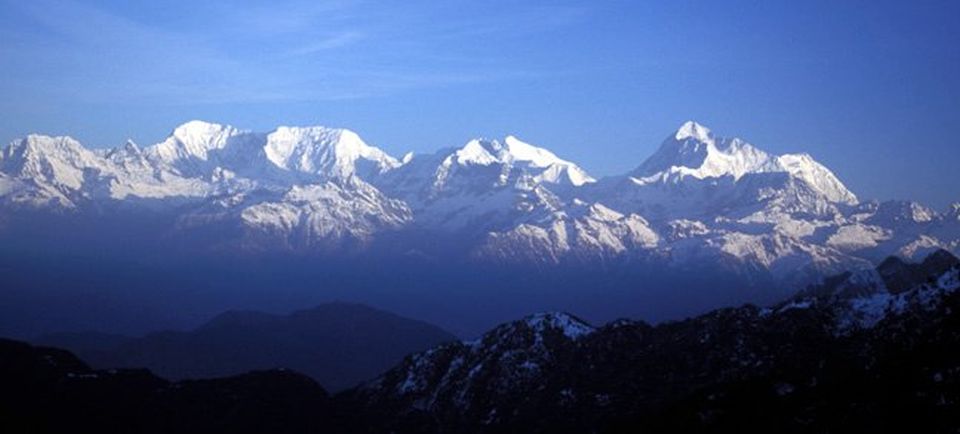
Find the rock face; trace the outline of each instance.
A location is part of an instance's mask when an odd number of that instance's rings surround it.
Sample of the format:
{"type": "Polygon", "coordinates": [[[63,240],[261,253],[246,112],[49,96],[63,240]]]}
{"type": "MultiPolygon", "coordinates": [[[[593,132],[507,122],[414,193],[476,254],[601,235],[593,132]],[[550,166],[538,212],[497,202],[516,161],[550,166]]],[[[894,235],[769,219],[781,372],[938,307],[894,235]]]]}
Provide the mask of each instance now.
{"type": "Polygon", "coordinates": [[[960,341],[960,260],[941,250],[918,265],[889,261],[875,271],[839,275],[772,308],[745,307],[719,310],[691,319],[654,326],[624,319],[596,328],[570,315],[559,313],[540,314],[500,326],[474,341],[449,344],[416,355],[348,396],[364,403],[379,430],[430,432],[543,432],[812,431],[816,432],[889,430],[893,427],[921,427],[928,431],[950,431],[960,426],[959,359],[952,350],[960,341]]]}
{"type": "MultiPolygon", "coordinates": [[[[281,127],[264,134],[222,125],[195,121],[177,127],[165,141],[142,149],[132,142],[111,150],[88,150],[71,138],[33,135],[8,145],[0,154],[0,236],[16,237],[18,215],[55,216],[58,229],[79,218],[135,221],[141,213],[163,216],[168,222],[157,230],[156,240],[203,251],[324,253],[328,255],[408,253],[412,250],[431,260],[507,264],[547,269],[561,265],[682,267],[710,263],[741,274],[757,274],[798,287],[828,275],[852,269],[867,269],[890,254],[917,259],[939,248],[956,252],[960,245],[959,207],[940,213],[913,202],[862,202],[828,169],[806,154],[773,155],[739,138],[722,138],[696,122],[687,122],[665,140],[657,152],[629,173],[596,180],[575,164],[510,135],[502,140],[475,139],[460,147],[398,160],[347,130],[319,127],[281,127]]],[[[107,229],[100,238],[121,237],[107,229]]]]}

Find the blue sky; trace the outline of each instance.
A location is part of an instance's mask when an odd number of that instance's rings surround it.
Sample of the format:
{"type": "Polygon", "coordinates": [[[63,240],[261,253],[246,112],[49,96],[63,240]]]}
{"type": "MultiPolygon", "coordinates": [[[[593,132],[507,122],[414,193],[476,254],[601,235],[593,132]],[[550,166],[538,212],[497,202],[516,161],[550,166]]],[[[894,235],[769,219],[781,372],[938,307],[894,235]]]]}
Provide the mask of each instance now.
{"type": "Polygon", "coordinates": [[[596,176],[620,173],[639,165],[669,132],[688,119],[697,120],[723,135],[738,135],[772,152],[808,152],[832,169],[862,198],[913,198],[941,208],[960,199],[960,73],[960,1],[555,1],[551,2],[481,1],[172,1],[168,2],[0,0],[0,140],[5,142],[30,132],[73,135],[89,146],[116,146],[129,137],[142,144],[157,143],[181,122],[199,118],[266,132],[278,125],[322,125],[352,128],[368,141],[392,153],[425,152],[461,144],[474,136],[496,137],[511,133],[578,162],[596,176]]]}

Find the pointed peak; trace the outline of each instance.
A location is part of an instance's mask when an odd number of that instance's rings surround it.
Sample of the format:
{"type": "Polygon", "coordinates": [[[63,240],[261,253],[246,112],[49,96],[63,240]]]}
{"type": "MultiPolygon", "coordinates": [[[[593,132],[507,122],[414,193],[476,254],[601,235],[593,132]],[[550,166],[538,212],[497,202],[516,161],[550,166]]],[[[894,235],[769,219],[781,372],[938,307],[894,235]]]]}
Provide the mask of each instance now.
{"type": "Polygon", "coordinates": [[[563,312],[545,312],[531,315],[522,320],[529,327],[538,332],[542,332],[546,330],[553,329],[559,330],[567,337],[573,339],[588,335],[596,331],[590,324],[570,314],[563,312]]]}
{"type": "Polygon", "coordinates": [[[472,164],[487,165],[499,162],[498,154],[500,150],[500,143],[481,138],[476,138],[469,141],[462,147],[455,151],[456,160],[461,164],[472,164]]]}
{"type": "Polygon", "coordinates": [[[710,140],[713,136],[710,129],[694,121],[690,120],[682,124],[675,133],[674,138],[679,141],[690,139],[704,142],[710,140]]]}

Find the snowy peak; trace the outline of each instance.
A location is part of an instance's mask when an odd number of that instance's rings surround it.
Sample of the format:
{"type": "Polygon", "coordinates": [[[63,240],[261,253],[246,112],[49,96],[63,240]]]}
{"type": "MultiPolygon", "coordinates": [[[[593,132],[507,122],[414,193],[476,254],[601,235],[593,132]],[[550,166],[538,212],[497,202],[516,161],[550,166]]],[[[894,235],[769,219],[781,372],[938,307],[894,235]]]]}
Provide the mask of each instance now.
{"type": "Polygon", "coordinates": [[[152,159],[162,164],[168,164],[191,176],[207,176],[220,168],[257,177],[268,177],[278,169],[285,171],[313,175],[321,179],[346,178],[354,175],[365,176],[377,175],[399,166],[400,162],[379,149],[368,145],[353,131],[319,126],[301,127],[282,126],[269,133],[255,133],[220,124],[197,121],[191,121],[178,127],[166,141],[149,148],[145,151],[152,159]]]}
{"type": "Polygon", "coordinates": [[[483,353],[491,350],[515,348],[519,351],[530,352],[540,357],[549,357],[549,348],[575,341],[594,333],[596,329],[584,321],[570,314],[563,312],[544,312],[531,315],[519,320],[501,324],[474,341],[466,343],[474,353],[483,353]]]}
{"type": "Polygon", "coordinates": [[[68,136],[60,136],[54,137],[36,134],[30,134],[25,138],[10,144],[3,153],[3,158],[6,160],[26,159],[47,157],[58,158],[82,154],[88,151],[76,140],[68,136]]]}
{"type": "Polygon", "coordinates": [[[786,173],[805,182],[814,190],[831,202],[849,204],[857,204],[857,199],[831,171],[806,154],[772,155],[739,138],[724,138],[715,136],[709,129],[693,121],[688,121],[662,143],[658,151],[630,174],[638,185],[681,182],[685,177],[700,180],[713,178],[730,177],[736,182],[748,174],[777,173],[786,173]]]}
{"type": "Polygon", "coordinates": [[[549,150],[527,143],[509,134],[503,141],[482,139],[473,139],[452,154],[443,164],[450,166],[451,162],[461,166],[486,166],[497,165],[502,166],[501,172],[507,177],[512,170],[516,169],[531,177],[533,182],[579,186],[590,183],[596,180],[574,163],[561,159],[549,150]]]}
{"type": "Polygon", "coordinates": [[[179,160],[192,159],[208,161],[212,151],[225,149],[232,138],[248,132],[239,130],[234,127],[194,120],[178,126],[167,140],[148,149],[148,153],[166,162],[171,163],[179,160]]]}
{"type": "Polygon", "coordinates": [[[70,137],[54,137],[32,134],[21,140],[10,144],[3,152],[3,157],[0,161],[0,170],[10,175],[39,184],[51,184],[55,187],[60,188],[64,187],[75,190],[83,185],[85,169],[101,167],[98,156],[85,148],[78,142],[70,137]]]}
{"type": "Polygon", "coordinates": [[[783,171],[806,182],[832,202],[853,205],[858,204],[858,198],[827,168],[815,160],[810,155],[805,154],[787,154],[776,157],[773,171],[783,171]]]}
{"type": "Polygon", "coordinates": [[[597,181],[576,164],[557,157],[554,153],[548,150],[522,141],[511,135],[506,137],[504,141],[507,154],[513,161],[528,163],[531,168],[541,168],[546,169],[538,176],[538,182],[544,182],[554,184],[568,184],[577,187],[597,181]]]}
{"type": "Polygon", "coordinates": [[[681,125],[676,132],[674,136],[676,141],[684,141],[688,139],[691,139],[696,141],[705,143],[714,139],[710,129],[694,121],[690,120],[681,125]]]}
{"type": "Polygon", "coordinates": [[[738,179],[749,172],[768,171],[771,161],[770,155],[737,138],[729,139],[715,137],[710,129],[689,120],[679,128],[676,133],[666,139],[655,154],[649,158],[634,172],[634,176],[645,177],[670,174],[682,177],[688,176],[700,179],[727,176],[731,176],[738,179]]]}
{"type": "Polygon", "coordinates": [[[319,127],[281,127],[269,134],[256,133],[225,125],[200,121],[191,121],[177,127],[163,142],[142,149],[132,141],[111,150],[89,150],[72,138],[32,135],[12,143],[0,153],[0,171],[20,185],[30,187],[15,197],[10,195],[12,188],[3,188],[5,199],[42,206],[54,204],[70,208],[106,198],[119,200],[129,197],[157,199],[190,198],[201,200],[211,194],[233,194],[252,189],[267,188],[273,191],[283,191],[295,185],[359,176],[363,177],[376,175],[401,165],[398,161],[380,150],[367,145],[352,131],[319,127]],[[284,171],[309,175],[305,176],[287,176],[284,171]]]}
{"type": "Polygon", "coordinates": [[[485,166],[504,162],[499,157],[502,152],[502,147],[499,142],[482,139],[472,139],[452,155],[453,161],[462,166],[475,165],[485,166]]]}
{"type": "Polygon", "coordinates": [[[232,127],[220,124],[197,120],[191,120],[175,128],[172,135],[185,143],[197,143],[218,135],[225,131],[236,130],[232,127]]]}
{"type": "Polygon", "coordinates": [[[349,130],[318,127],[280,127],[268,134],[263,149],[266,158],[273,164],[281,169],[318,175],[333,178],[346,178],[356,174],[362,176],[378,175],[401,165],[400,161],[377,148],[368,145],[355,133],[349,130]]]}

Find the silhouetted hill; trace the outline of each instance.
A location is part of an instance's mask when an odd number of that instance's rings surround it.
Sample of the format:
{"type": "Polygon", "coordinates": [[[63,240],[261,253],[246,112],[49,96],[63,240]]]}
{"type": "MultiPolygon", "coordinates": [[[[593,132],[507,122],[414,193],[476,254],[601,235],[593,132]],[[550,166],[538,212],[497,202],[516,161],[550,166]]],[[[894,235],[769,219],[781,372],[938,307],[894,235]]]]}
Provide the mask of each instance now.
{"type": "Polygon", "coordinates": [[[437,327],[361,305],[344,303],[330,303],[287,315],[278,315],[249,311],[232,311],[221,314],[197,329],[186,332],[167,331],[150,334],[141,338],[125,339],[111,335],[89,334],[58,334],[39,338],[38,343],[63,347],[72,350],[97,368],[146,367],[161,376],[172,380],[236,375],[251,370],[286,368],[305,373],[330,390],[340,390],[375,376],[399,362],[405,356],[457,338],[437,327]]]}

